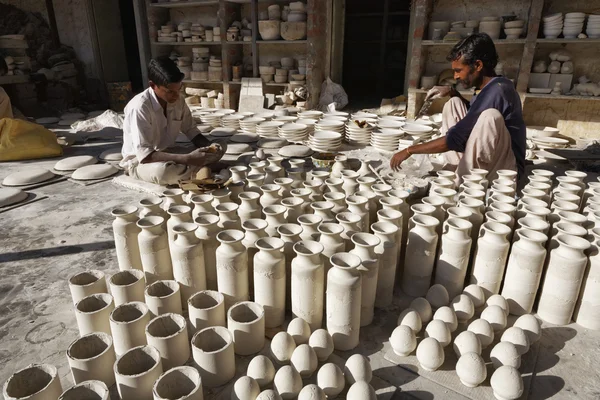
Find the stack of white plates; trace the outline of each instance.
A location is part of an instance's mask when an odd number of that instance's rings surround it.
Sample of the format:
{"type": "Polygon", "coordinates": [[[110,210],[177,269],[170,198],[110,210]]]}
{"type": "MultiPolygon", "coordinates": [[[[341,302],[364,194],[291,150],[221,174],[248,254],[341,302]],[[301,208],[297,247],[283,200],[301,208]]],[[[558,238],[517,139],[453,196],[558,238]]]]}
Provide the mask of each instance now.
{"type": "Polygon", "coordinates": [[[256,132],[259,136],[264,137],[269,137],[274,138],[279,137],[278,132],[278,128],[286,123],[282,121],[268,121],[260,123],[256,126],[256,132]]]}
{"type": "Polygon", "coordinates": [[[348,143],[354,145],[370,145],[371,135],[374,128],[374,125],[365,122],[358,125],[355,120],[352,120],[347,123],[345,130],[346,130],[345,138],[348,143]]]}
{"type": "Polygon", "coordinates": [[[381,116],[377,119],[382,120],[388,120],[400,122],[404,122],[406,121],[406,117],[402,116],[386,115],[382,116],[381,116]]]}
{"type": "Polygon", "coordinates": [[[540,149],[553,149],[566,148],[570,142],[566,139],[554,137],[535,137],[530,140],[540,149]]]}
{"type": "Polygon", "coordinates": [[[315,131],[322,131],[324,130],[329,131],[333,131],[341,134],[342,136],[344,132],[345,122],[336,120],[328,119],[324,119],[319,121],[315,125],[315,131]]]}
{"type": "Polygon", "coordinates": [[[564,21],[562,12],[554,14],[543,17],[543,30],[545,38],[557,38],[561,34],[563,27],[563,21],[564,21]]]}
{"type": "Polygon", "coordinates": [[[323,115],[323,112],[315,110],[308,110],[310,111],[306,111],[298,112],[297,115],[300,119],[312,119],[316,120],[320,119],[323,115]]]}
{"type": "Polygon", "coordinates": [[[341,146],[342,142],[342,136],[340,133],[332,131],[323,130],[321,131],[316,131],[309,139],[309,146],[312,150],[320,152],[334,152],[338,150],[341,146]]]}
{"type": "Polygon", "coordinates": [[[264,111],[266,112],[261,112],[254,115],[254,117],[265,118],[266,120],[270,120],[274,118],[274,112],[270,112],[264,111]]]}
{"type": "Polygon", "coordinates": [[[246,111],[248,112],[239,112],[235,114],[242,115],[245,117],[250,117],[254,116],[255,113],[254,112],[250,112],[246,111]]]}
{"type": "Polygon", "coordinates": [[[586,16],[586,14],[582,12],[573,12],[571,13],[566,13],[565,15],[563,27],[563,34],[564,38],[569,39],[575,39],[583,31],[583,27],[586,16]]]}
{"type": "Polygon", "coordinates": [[[589,38],[600,38],[600,15],[596,15],[590,14],[588,18],[586,29],[586,33],[589,38]]]}
{"type": "Polygon", "coordinates": [[[344,123],[345,124],[348,120],[348,118],[343,116],[327,115],[320,120],[323,121],[340,121],[344,123]]]}
{"type": "Polygon", "coordinates": [[[308,134],[311,135],[315,130],[315,125],[317,122],[317,120],[315,119],[299,119],[296,121],[295,122],[299,124],[303,124],[307,126],[308,134]]]}
{"type": "Polygon", "coordinates": [[[288,123],[283,125],[278,129],[279,137],[293,143],[300,143],[304,141],[308,138],[308,130],[307,125],[303,124],[293,123],[288,123]]]}
{"type": "Polygon", "coordinates": [[[220,112],[226,115],[232,114],[237,112],[233,109],[216,109],[220,112]]]}
{"type": "Polygon", "coordinates": [[[400,138],[399,143],[399,150],[402,150],[410,146],[418,144],[418,143],[422,141],[420,139],[416,139],[406,134],[405,134],[400,138]]]}
{"type": "Polygon", "coordinates": [[[349,117],[349,113],[341,111],[330,111],[323,114],[323,118],[325,118],[331,116],[339,116],[348,118],[349,117]]]}
{"type": "Polygon", "coordinates": [[[363,112],[359,112],[361,111],[354,113],[351,115],[351,119],[354,120],[359,119],[357,120],[362,120],[366,118],[378,118],[378,115],[373,113],[363,112]]]}
{"type": "Polygon", "coordinates": [[[255,117],[249,117],[239,121],[240,127],[244,132],[249,133],[256,133],[256,128],[257,124],[261,123],[266,121],[265,118],[255,117]]]}
{"type": "Polygon", "coordinates": [[[430,137],[434,134],[433,127],[422,124],[412,123],[407,123],[402,127],[402,131],[406,133],[415,139],[425,140],[430,137]]]}
{"type": "Polygon", "coordinates": [[[405,124],[405,122],[397,121],[398,120],[385,119],[381,119],[377,122],[377,126],[380,128],[393,129],[400,130],[405,124]]]}
{"type": "Polygon", "coordinates": [[[232,115],[227,115],[223,117],[222,116],[221,123],[223,127],[226,127],[236,129],[240,129],[240,120],[241,120],[246,117],[245,116],[237,114],[230,114],[232,115]]]}
{"type": "Polygon", "coordinates": [[[299,118],[295,116],[277,116],[272,120],[277,121],[282,121],[286,123],[293,122],[294,122],[299,118]]]}
{"type": "Polygon", "coordinates": [[[399,141],[403,134],[402,132],[397,130],[383,128],[385,129],[378,130],[372,133],[371,140],[371,146],[379,150],[384,151],[388,151],[393,152],[398,150],[399,146],[399,141]]]}
{"type": "Polygon", "coordinates": [[[226,115],[224,114],[219,112],[217,113],[213,113],[202,116],[201,119],[202,123],[207,124],[215,128],[220,127],[221,127],[221,119],[226,115]]]}

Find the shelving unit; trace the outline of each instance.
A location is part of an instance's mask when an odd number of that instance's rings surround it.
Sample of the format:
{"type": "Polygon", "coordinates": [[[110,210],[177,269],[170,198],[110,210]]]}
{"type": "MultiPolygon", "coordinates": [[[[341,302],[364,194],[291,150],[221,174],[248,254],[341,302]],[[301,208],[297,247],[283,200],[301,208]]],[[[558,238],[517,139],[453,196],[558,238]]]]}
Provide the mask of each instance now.
{"type": "MultiPolygon", "coordinates": [[[[169,54],[173,48],[183,55],[191,54],[191,47],[209,46],[211,55],[221,56],[223,72],[223,81],[206,81],[184,80],[183,84],[195,87],[210,87],[221,86],[224,96],[224,107],[237,109],[241,83],[231,81],[231,66],[240,64],[244,66],[242,76],[259,77],[259,65],[265,65],[279,54],[279,58],[287,56],[294,57],[301,55],[307,58],[321,50],[316,46],[309,46],[310,42],[325,39],[313,34],[309,30],[307,39],[294,41],[276,40],[261,40],[258,31],[258,13],[272,4],[285,5],[294,0],[193,0],[157,3],[151,0],[145,0],[145,11],[148,29],[150,53],[149,57],[169,54]],[[221,42],[156,42],[156,31],[168,21],[176,24],[182,22],[198,22],[208,27],[219,26],[221,30],[221,42]],[[227,42],[226,32],[233,22],[245,18],[252,22],[252,41],[243,41],[227,42]]],[[[318,101],[318,92],[322,79],[323,71],[318,71],[318,84],[311,84],[311,80],[314,76],[311,68],[307,68],[306,78],[312,101],[318,101]]],[[[262,86],[265,92],[280,93],[288,84],[269,83],[262,86]]],[[[321,17],[313,14],[313,9],[321,6],[316,0],[307,0],[307,17],[317,20],[321,17]]],[[[150,61],[142,59],[143,66],[150,61]]]]}
{"type": "MultiPolygon", "coordinates": [[[[574,0],[567,2],[556,0],[531,0],[527,1],[509,0],[504,2],[467,0],[459,5],[451,0],[416,0],[411,17],[411,53],[413,57],[406,63],[409,71],[408,84],[408,115],[413,116],[420,109],[427,91],[419,89],[421,76],[436,74],[441,70],[435,66],[441,63],[443,69],[449,68],[449,64],[444,58],[455,42],[433,41],[427,39],[429,21],[442,20],[456,21],[461,20],[479,19],[484,16],[499,16],[515,14],[518,18],[526,20],[526,37],[515,40],[500,39],[495,41],[500,58],[504,65],[505,75],[514,80],[523,104],[523,112],[526,124],[556,126],[567,135],[576,136],[589,136],[600,128],[600,116],[597,110],[599,97],[541,94],[528,93],[528,84],[533,62],[538,59],[547,59],[547,55],[553,50],[565,48],[572,54],[575,67],[573,82],[580,76],[585,75],[594,82],[600,81],[600,55],[597,50],[600,39],[545,39],[541,28],[543,16],[559,12],[575,12],[596,13],[600,8],[600,0],[574,0]]],[[[429,112],[439,112],[446,100],[435,100],[429,112]]]]}

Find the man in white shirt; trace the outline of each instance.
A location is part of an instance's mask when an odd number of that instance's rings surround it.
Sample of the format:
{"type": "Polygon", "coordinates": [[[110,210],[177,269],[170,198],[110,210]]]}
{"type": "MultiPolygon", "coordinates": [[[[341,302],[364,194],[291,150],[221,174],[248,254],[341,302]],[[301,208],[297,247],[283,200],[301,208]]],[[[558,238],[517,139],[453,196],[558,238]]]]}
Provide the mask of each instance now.
{"type": "Polygon", "coordinates": [[[127,174],[137,179],[161,185],[177,184],[179,180],[190,179],[203,167],[219,161],[225,152],[225,143],[212,143],[202,135],[198,129],[189,109],[180,94],[184,75],[169,57],[159,57],[150,61],[148,68],[149,88],[134,97],[125,107],[124,134],[124,142],[122,150],[123,158],[120,165],[124,168],[127,174]],[[181,149],[172,149],[180,132],[184,133],[197,148],[181,155],[181,149]]]}

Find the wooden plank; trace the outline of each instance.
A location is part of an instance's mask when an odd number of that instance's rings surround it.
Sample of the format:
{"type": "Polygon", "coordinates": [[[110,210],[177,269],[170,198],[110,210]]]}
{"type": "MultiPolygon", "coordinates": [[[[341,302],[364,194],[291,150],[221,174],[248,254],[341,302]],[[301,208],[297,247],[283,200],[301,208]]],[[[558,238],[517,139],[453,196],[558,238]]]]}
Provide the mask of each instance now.
{"type": "MultiPolygon", "coordinates": [[[[452,47],[458,43],[458,41],[431,40],[424,40],[421,42],[422,46],[445,46],[452,47]]],[[[521,45],[526,43],[526,39],[517,39],[513,40],[505,39],[494,40],[494,45],[521,45]]]]}
{"type": "Polygon", "coordinates": [[[259,77],[259,70],[258,66],[259,66],[257,39],[258,35],[258,7],[257,0],[253,0],[251,3],[251,12],[252,34],[252,55],[253,73],[253,77],[259,77]]]}
{"type": "Polygon", "coordinates": [[[4,76],[0,76],[0,85],[17,84],[30,82],[30,76],[28,75],[6,75],[4,76]]]}
{"type": "Polygon", "coordinates": [[[0,49],[25,49],[29,48],[27,41],[25,40],[12,39],[0,38],[0,49]]]}
{"type": "Polygon", "coordinates": [[[178,2],[158,3],[150,3],[149,5],[150,7],[167,8],[180,8],[193,7],[210,6],[219,5],[219,0],[204,0],[202,1],[182,1],[178,2]]]}
{"type": "Polygon", "coordinates": [[[535,56],[537,36],[539,31],[542,12],[544,4],[544,0],[532,0],[531,3],[528,21],[527,34],[526,42],[523,51],[516,86],[518,91],[522,92],[526,92],[533,62],[535,56]]]}
{"type": "MultiPolygon", "coordinates": [[[[427,18],[432,8],[432,0],[414,0],[413,5],[413,10],[411,16],[410,28],[412,33],[409,40],[413,41],[412,42],[410,53],[407,58],[410,60],[410,64],[407,66],[408,76],[407,88],[418,88],[420,77],[424,69],[424,57],[422,43],[424,36],[427,23],[427,18]]],[[[415,96],[409,95],[407,107],[407,113],[409,117],[414,116],[420,107],[415,96]]]]}
{"type": "Polygon", "coordinates": [[[133,0],[134,16],[136,27],[136,34],[138,42],[138,49],[141,67],[142,79],[144,87],[147,87],[149,81],[147,67],[152,56],[150,42],[150,34],[148,28],[148,17],[146,9],[146,5],[144,0],[133,0]]]}
{"type": "Polygon", "coordinates": [[[600,160],[600,154],[595,154],[588,152],[584,150],[570,149],[546,149],[545,151],[567,159],[568,160],[578,161],[587,160],[592,161],[596,161],[600,160]]]}

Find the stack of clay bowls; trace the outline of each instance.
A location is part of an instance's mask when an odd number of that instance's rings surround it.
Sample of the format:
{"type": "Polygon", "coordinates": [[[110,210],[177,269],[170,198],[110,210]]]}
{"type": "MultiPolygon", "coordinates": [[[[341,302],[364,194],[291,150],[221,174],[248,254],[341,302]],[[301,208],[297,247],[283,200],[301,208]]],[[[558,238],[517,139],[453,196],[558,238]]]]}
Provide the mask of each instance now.
{"type": "Polygon", "coordinates": [[[322,119],[315,124],[315,131],[331,131],[339,133],[341,135],[343,135],[345,127],[345,121],[341,121],[336,119],[322,119]]]}
{"type": "Polygon", "coordinates": [[[275,75],[274,77],[275,83],[284,83],[288,82],[288,77],[289,73],[287,69],[281,68],[277,68],[275,71],[275,75]]]}
{"type": "Polygon", "coordinates": [[[506,35],[506,39],[517,39],[523,34],[524,30],[525,20],[515,20],[511,21],[505,22],[504,27],[504,32],[506,35]]]}
{"type": "Polygon", "coordinates": [[[483,17],[479,25],[479,33],[487,33],[491,38],[495,40],[499,39],[502,25],[502,23],[498,17],[483,17]]]}
{"type": "Polygon", "coordinates": [[[272,66],[259,66],[259,70],[261,78],[264,83],[268,83],[273,82],[274,78],[274,75],[276,71],[276,68],[272,66]]]}
{"type": "Polygon", "coordinates": [[[292,122],[283,125],[279,127],[278,132],[280,138],[285,139],[289,142],[296,143],[300,143],[304,141],[308,138],[308,130],[307,125],[292,122]]]}
{"type": "Polygon", "coordinates": [[[389,129],[400,130],[405,124],[405,122],[403,121],[386,118],[383,118],[378,120],[377,125],[379,128],[384,129],[389,129]]]}
{"type": "Polygon", "coordinates": [[[430,40],[441,40],[450,30],[450,21],[430,21],[428,29],[428,36],[430,40]]]}
{"type": "Polygon", "coordinates": [[[536,145],[537,148],[542,149],[555,149],[566,148],[569,144],[569,140],[556,137],[535,137],[530,140],[536,145]]]}
{"type": "Polygon", "coordinates": [[[371,135],[374,128],[373,124],[363,121],[354,120],[350,120],[346,125],[345,130],[345,138],[348,143],[355,145],[370,145],[371,135]]]}
{"type": "Polygon", "coordinates": [[[600,38],[600,15],[593,15],[593,14],[588,16],[588,19],[586,29],[586,33],[589,38],[600,38]]]}
{"type": "Polygon", "coordinates": [[[301,40],[306,38],[307,28],[306,20],[307,21],[306,5],[302,2],[293,2],[289,4],[289,12],[284,20],[281,24],[281,29],[280,33],[282,38],[285,40],[301,40]]]}
{"type": "Polygon", "coordinates": [[[222,63],[221,59],[215,56],[211,56],[210,59],[208,69],[208,80],[211,81],[222,81],[222,63]]]}
{"type": "Polygon", "coordinates": [[[564,38],[571,39],[575,39],[582,32],[586,14],[582,12],[574,12],[570,13],[566,13],[564,18],[563,33],[564,38]]]}
{"type": "Polygon", "coordinates": [[[241,128],[240,123],[241,120],[246,117],[244,115],[236,114],[231,114],[225,116],[221,118],[221,126],[223,127],[232,128],[238,130],[241,128]]]}
{"type": "Polygon", "coordinates": [[[415,139],[425,140],[433,135],[433,127],[428,125],[417,123],[407,123],[400,129],[404,132],[415,139]]]}
{"type": "Polygon", "coordinates": [[[563,27],[563,13],[557,13],[544,17],[543,18],[543,31],[545,38],[557,38],[561,34],[563,27]]]}
{"type": "Polygon", "coordinates": [[[338,150],[341,146],[342,142],[342,136],[340,133],[332,131],[327,131],[326,130],[313,132],[315,133],[309,137],[309,146],[312,150],[320,152],[334,152],[338,150]]]}
{"type": "Polygon", "coordinates": [[[222,118],[226,115],[225,113],[217,112],[209,114],[208,114],[201,117],[202,122],[203,124],[207,124],[215,128],[220,127],[221,127],[221,122],[222,118]]]}
{"type": "Polygon", "coordinates": [[[278,132],[278,128],[284,125],[286,123],[282,121],[267,121],[259,123],[256,127],[256,132],[259,136],[264,137],[269,137],[274,138],[279,137],[278,132]]]}
{"type": "Polygon", "coordinates": [[[295,122],[299,124],[303,124],[307,126],[307,130],[309,135],[311,135],[315,130],[315,124],[316,124],[318,120],[305,118],[300,118],[295,121],[295,122]]]}
{"type": "Polygon", "coordinates": [[[377,114],[359,111],[360,112],[353,113],[350,118],[350,119],[355,120],[364,120],[370,118],[372,118],[377,119],[379,116],[377,114]]]}
{"type": "Polygon", "coordinates": [[[320,111],[314,110],[310,110],[308,111],[302,111],[297,114],[299,118],[306,119],[311,119],[318,120],[324,116],[324,113],[320,111]]]}
{"type": "Polygon", "coordinates": [[[256,133],[256,130],[257,124],[267,121],[265,120],[267,119],[263,118],[254,116],[252,117],[246,118],[239,121],[239,124],[242,131],[246,133],[256,133]]]}
{"type": "Polygon", "coordinates": [[[372,133],[371,142],[371,146],[379,150],[384,151],[388,151],[393,152],[398,150],[399,146],[399,139],[403,136],[403,132],[399,130],[386,128],[382,128],[372,133]]]}

